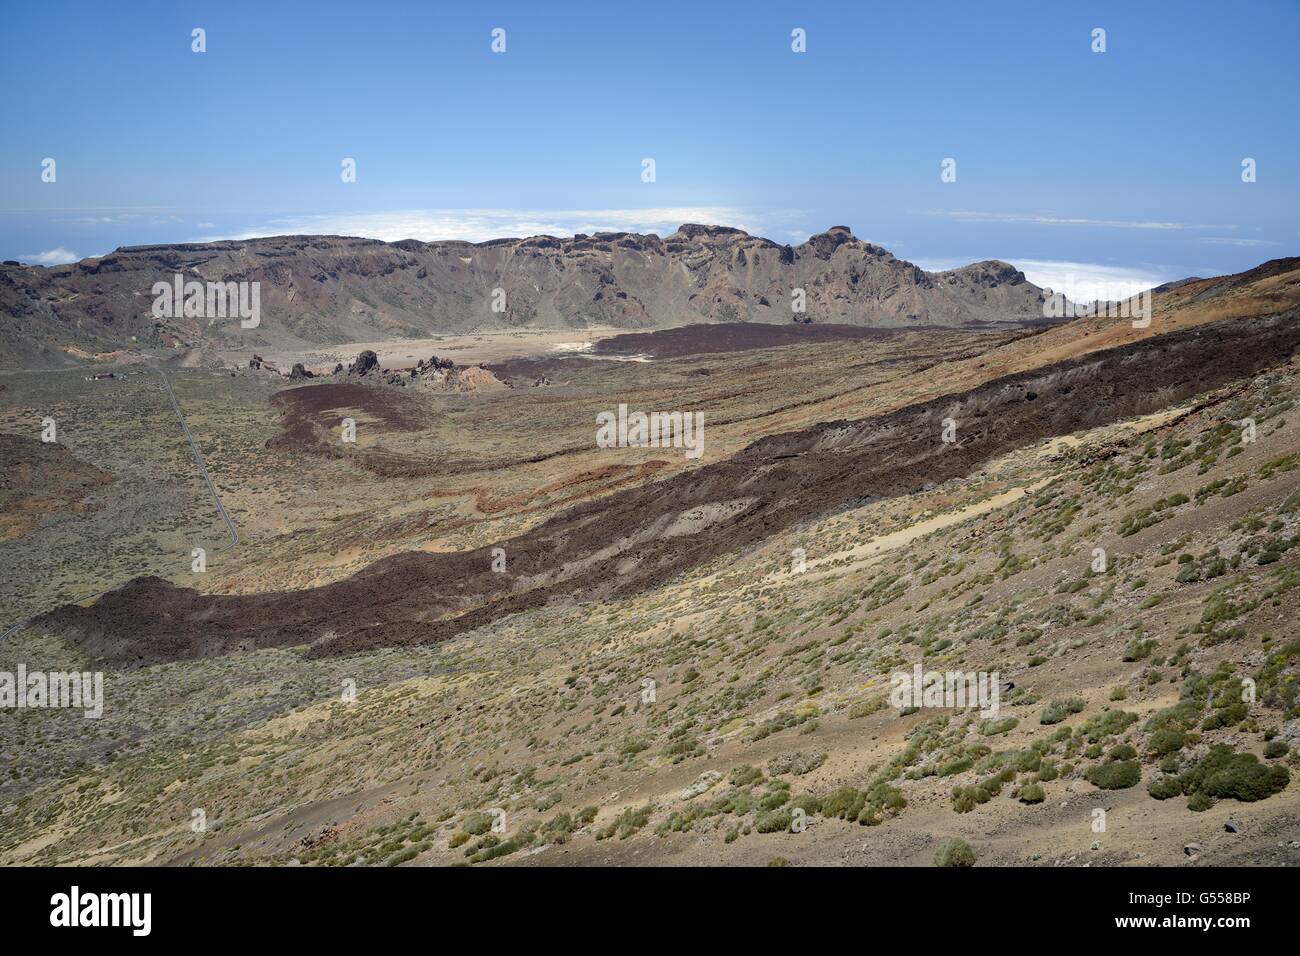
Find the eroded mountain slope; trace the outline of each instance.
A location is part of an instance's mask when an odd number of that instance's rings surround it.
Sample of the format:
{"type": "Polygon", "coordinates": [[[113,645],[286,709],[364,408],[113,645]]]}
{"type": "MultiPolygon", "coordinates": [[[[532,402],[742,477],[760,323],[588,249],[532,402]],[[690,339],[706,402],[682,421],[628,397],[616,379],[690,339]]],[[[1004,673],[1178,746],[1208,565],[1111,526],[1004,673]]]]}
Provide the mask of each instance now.
{"type": "Polygon", "coordinates": [[[928,273],[837,226],[797,246],[782,245],[726,227],[686,224],[668,237],[622,233],[467,242],[395,242],[324,236],[294,236],[188,245],[127,247],[99,258],[48,268],[0,264],[0,345],[12,365],[38,365],[70,361],[67,348],[101,352],[122,348],[263,349],[405,337],[464,330],[609,326],[626,329],[659,328],[704,321],[811,322],[882,326],[1016,324],[1043,321],[1041,291],[1005,262],[984,262],[946,272],[928,273]],[[178,275],[202,282],[260,282],[261,321],[256,329],[242,329],[238,321],[192,317],[156,318],[151,314],[153,284],[178,275]],[[793,312],[794,289],[804,289],[806,310],[793,312]]]}

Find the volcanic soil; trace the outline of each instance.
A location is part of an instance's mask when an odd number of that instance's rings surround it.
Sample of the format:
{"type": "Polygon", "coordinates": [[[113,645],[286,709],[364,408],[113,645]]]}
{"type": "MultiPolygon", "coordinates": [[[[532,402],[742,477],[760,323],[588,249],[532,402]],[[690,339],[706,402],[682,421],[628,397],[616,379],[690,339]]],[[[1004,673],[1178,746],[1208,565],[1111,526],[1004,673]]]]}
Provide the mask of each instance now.
{"type": "MultiPolygon", "coordinates": [[[[1300,345],[1300,325],[1294,310],[1283,314],[1207,324],[991,381],[972,390],[857,421],[833,422],[760,440],[728,459],[576,506],[516,537],[459,554],[404,553],[379,561],[352,577],[320,588],[252,595],[204,595],[154,577],[138,578],[87,607],[65,606],[32,622],[36,627],[68,637],[103,665],[128,666],[217,655],[259,647],[308,645],[311,659],[392,646],[434,643],[514,613],[552,603],[636,594],[732,549],[752,547],[792,524],[872,500],[907,494],[968,474],[991,458],[1048,438],[1155,411],[1227,382],[1247,378],[1286,360],[1300,345]],[[493,571],[497,547],[505,553],[506,571],[493,571]],[[955,423],[955,442],[943,441],[946,421],[955,423]]],[[[308,402],[318,411],[334,397],[308,402]]]]}

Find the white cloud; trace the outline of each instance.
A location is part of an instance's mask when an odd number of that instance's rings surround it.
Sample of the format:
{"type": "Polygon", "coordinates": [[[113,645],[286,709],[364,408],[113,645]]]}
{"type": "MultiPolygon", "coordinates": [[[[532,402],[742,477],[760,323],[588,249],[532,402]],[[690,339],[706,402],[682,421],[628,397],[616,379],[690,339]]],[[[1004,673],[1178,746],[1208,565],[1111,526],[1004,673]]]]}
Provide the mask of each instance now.
{"type": "Polygon", "coordinates": [[[63,223],[69,222],[73,223],[94,225],[127,223],[141,220],[143,216],[136,214],[122,214],[109,216],[97,216],[91,215],[68,218],[57,218],[52,221],[63,223]]]}
{"type": "Polygon", "coordinates": [[[79,261],[79,257],[73,252],[62,247],[59,247],[39,253],[22,257],[27,263],[44,266],[50,266],[64,264],[79,261]]]}
{"type": "Polygon", "coordinates": [[[1235,229],[1237,226],[1154,221],[1093,219],[1078,217],[1063,217],[1039,214],[966,211],[954,210],[925,210],[924,215],[941,216],[961,222],[987,223],[992,222],[1043,225],[1064,225],[1132,229],[1165,230],[1207,229],[1235,229]]]}
{"type": "Polygon", "coordinates": [[[237,240],[291,234],[355,236],[390,241],[413,239],[427,242],[456,239],[477,242],[509,237],[524,237],[542,234],[558,236],[609,231],[669,234],[684,222],[733,226],[751,233],[755,231],[749,217],[740,210],[728,207],[678,207],[674,208],[584,210],[442,209],[420,209],[367,213],[304,216],[276,219],[239,231],[200,237],[197,241],[237,240]]]}
{"type": "Polygon", "coordinates": [[[1205,237],[1198,240],[1203,243],[1234,246],[1239,247],[1254,247],[1277,246],[1282,244],[1273,240],[1250,239],[1227,237],[1205,237]]]}
{"type": "Polygon", "coordinates": [[[1065,294],[1073,302],[1090,302],[1094,300],[1116,301],[1184,276],[1176,275],[1161,267],[1126,267],[1053,260],[1007,259],[1024,273],[1029,281],[1042,288],[1065,294]]]}

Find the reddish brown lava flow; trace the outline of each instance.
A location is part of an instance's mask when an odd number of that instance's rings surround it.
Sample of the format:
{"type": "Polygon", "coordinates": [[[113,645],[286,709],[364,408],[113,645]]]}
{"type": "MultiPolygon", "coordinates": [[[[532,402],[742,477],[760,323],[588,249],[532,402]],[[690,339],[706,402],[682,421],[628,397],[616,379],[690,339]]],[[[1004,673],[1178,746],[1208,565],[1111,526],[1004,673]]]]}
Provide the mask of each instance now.
{"type": "Polygon", "coordinates": [[[975,389],[869,419],[829,423],[757,441],[729,459],[579,505],[504,543],[508,574],[493,573],[490,548],[448,554],[406,553],[381,560],[347,580],[308,590],[241,596],[206,596],[153,577],[138,578],[87,607],[65,606],[33,622],[35,627],[69,636],[105,665],[130,666],[271,646],[307,645],[310,657],[350,654],[386,646],[431,643],[550,601],[591,600],[640,592],[720,554],[748,548],[792,524],[876,498],[899,495],[972,472],[984,461],[1030,443],[1151,411],[1287,361],[1300,344],[1296,309],[1280,315],[1206,325],[992,381],[975,389]],[[942,420],[958,422],[956,445],[941,442],[942,420]]]}
{"type": "Polygon", "coordinates": [[[764,349],[790,345],[822,343],[848,339],[886,341],[929,330],[939,334],[951,330],[926,327],[880,328],[833,324],[786,324],[733,322],[708,324],[694,324],[650,332],[625,333],[598,340],[589,354],[597,358],[584,358],[585,353],[513,358],[485,366],[503,381],[526,381],[545,376],[561,376],[574,370],[592,367],[607,359],[641,357],[659,360],[764,349]]]}
{"type": "Polygon", "coordinates": [[[329,433],[344,420],[343,411],[360,412],[377,419],[370,427],[379,432],[408,431],[417,430],[425,425],[427,416],[419,405],[402,391],[352,383],[329,383],[287,389],[276,393],[270,403],[279,409],[283,416],[278,434],[267,441],[267,447],[271,448],[319,453],[332,451],[340,443],[329,433]]]}
{"type": "Polygon", "coordinates": [[[279,432],[266,442],[266,447],[274,450],[303,453],[347,461],[355,466],[387,478],[419,477],[443,473],[454,473],[456,463],[436,456],[423,457],[396,453],[378,445],[362,448],[343,442],[331,431],[341,425],[345,417],[361,414],[367,418],[365,429],[376,434],[415,431],[427,426],[432,416],[413,396],[400,389],[368,384],[333,382],[287,389],[273,395],[270,403],[282,412],[279,432]]]}
{"type": "Polygon", "coordinates": [[[657,359],[752,350],[799,344],[819,343],[847,339],[889,340],[913,332],[931,331],[941,333],[946,330],[931,327],[879,328],[838,324],[781,324],[746,322],[726,322],[713,324],[694,324],[649,332],[621,334],[598,340],[592,349],[595,355],[626,356],[644,355],[657,359]]]}

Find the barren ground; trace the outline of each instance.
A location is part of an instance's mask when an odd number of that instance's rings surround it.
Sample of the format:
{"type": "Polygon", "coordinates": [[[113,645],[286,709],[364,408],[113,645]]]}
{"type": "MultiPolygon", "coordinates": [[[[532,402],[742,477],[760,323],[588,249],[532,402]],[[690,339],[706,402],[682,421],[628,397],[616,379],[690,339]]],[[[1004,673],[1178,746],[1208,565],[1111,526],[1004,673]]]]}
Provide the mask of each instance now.
{"type": "Polygon", "coordinates": [[[1149,331],[1094,318],[1033,335],[920,331],[714,352],[668,350],[643,363],[562,359],[546,384],[467,396],[367,384],[295,383],[245,371],[176,370],[173,386],[244,543],[230,550],[155,375],[88,383],[77,372],[7,376],[0,406],[5,446],[26,447],[47,415],[59,420],[64,483],[43,490],[36,520],[0,544],[0,600],[12,624],[71,602],[87,605],[21,627],[0,645],[0,667],[105,669],[104,718],[57,710],[0,711],[0,863],[567,864],[930,864],[942,838],[964,837],[982,865],[1299,864],[1300,473],[1295,319],[1258,304],[1281,280],[1267,276],[1230,294],[1255,304],[1239,323],[1182,290],[1149,331]],[[647,410],[703,408],[708,452],[696,463],[674,449],[594,447],[595,412],[624,403],[647,410]],[[895,709],[890,676],[919,662],[938,671],[996,671],[1007,688],[995,717],[960,708],[895,709]],[[1197,774],[1221,745],[1237,755],[1230,770],[1197,774]],[[142,574],[151,579],[94,604],[84,599],[142,574]],[[356,446],[333,442],[343,416],[357,420],[356,446]],[[957,447],[941,447],[941,418],[957,420],[957,447]],[[191,572],[191,548],[208,548],[208,572],[191,572]],[[489,569],[495,545],[505,547],[506,574],[489,569]]]}

